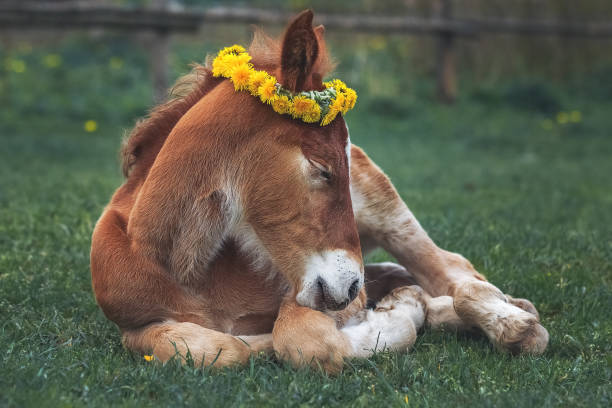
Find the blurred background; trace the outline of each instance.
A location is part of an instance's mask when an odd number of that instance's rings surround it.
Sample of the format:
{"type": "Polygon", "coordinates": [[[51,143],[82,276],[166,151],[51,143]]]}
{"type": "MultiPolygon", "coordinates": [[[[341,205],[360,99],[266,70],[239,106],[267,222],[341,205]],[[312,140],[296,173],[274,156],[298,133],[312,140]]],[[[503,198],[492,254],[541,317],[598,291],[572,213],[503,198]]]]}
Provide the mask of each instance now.
{"type": "MultiPolygon", "coordinates": [[[[263,405],[298,406],[305,401],[312,405],[398,406],[398,398],[425,406],[480,403],[484,406],[610,406],[612,367],[612,181],[612,1],[608,0],[267,0],[239,1],[177,0],[22,1],[0,0],[0,315],[4,317],[0,329],[0,406],[131,405],[179,406],[187,401],[222,406],[263,405]],[[123,136],[156,102],[166,98],[167,89],[180,74],[226,45],[250,43],[253,23],[278,36],[292,15],[310,6],[315,12],[315,22],[325,24],[328,47],[339,64],[334,74],[359,94],[356,108],[346,115],[352,139],[381,166],[432,238],[443,248],[462,253],[503,292],[532,300],[551,336],[549,351],[539,359],[501,357],[485,341],[428,331],[419,336],[414,352],[397,356],[381,354],[371,362],[356,363],[359,370],[333,380],[304,372],[295,376],[275,363],[259,358],[246,381],[240,368],[207,378],[176,369],[151,368],[145,360],[122,350],[117,328],[104,317],[92,298],[89,268],[91,232],[109,198],[122,181],[117,155],[123,136]]],[[[393,260],[381,250],[368,256],[367,261],[393,260]]]]}
{"type": "Polygon", "coordinates": [[[343,1],[301,0],[210,1],[206,0],[24,0],[0,2],[0,100],[4,122],[12,115],[51,115],[73,121],[94,121],[99,125],[126,124],[145,113],[153,100],[162,100],[168,87],[178,75],[187,71],[192,61],[202,62],[206,54],[213,54],[222,46],[235,43],[248,44],[251,37],[250,22],[262,26],[270,33],[279,35],[288,17],[307,7],[315,9],[318,21],[327,25],[330,49],[339,62],[337,74],[357,89],[370,108],[388,115],[403,115],[413,107],[432,102],[473,101],[508,104],[534,112],[555,114],[569,108],[566,91],[587,93],[594,98],[609,98],[612,94],[612,5],[606,0],[571,1],[567,0],[352,0],[343,1]]]}

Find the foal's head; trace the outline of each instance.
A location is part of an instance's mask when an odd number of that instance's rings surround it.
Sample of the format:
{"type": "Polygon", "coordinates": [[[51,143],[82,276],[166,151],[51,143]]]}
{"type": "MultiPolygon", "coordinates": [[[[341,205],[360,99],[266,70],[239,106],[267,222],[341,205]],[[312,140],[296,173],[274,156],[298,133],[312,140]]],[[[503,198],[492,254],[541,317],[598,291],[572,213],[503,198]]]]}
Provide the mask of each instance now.
{"type": "MultiPolygon", "coordinates": [[[[214,90],[223,93],[226,108],[216,116],[230,121],[226,133],[239,134],[240,145],[233,148],[232,165],[238,169],[230,185],[238,196],[242,221],[235,235],[250,251],[254,250],[271,259],[275,266],[289,281],[299,304],[321,310],[341,310],[357,296],[363,285],[364,278],[359,238],[353,214],[349,185],[350,141],[345,121],[340,114],[327,126],[306,123],[274,112],[272,108],[245,92],[235,92],[227,80],[214,90]]],[[[322,35],[323,27],[312,28],[312,12],[302,12],[289,26],[280,44],[268,44],[265,53],[251,46],[254,66],[272,73],[284,87],[294,92],[323,89],[322,78],[327,63],[322,35]]],[[[227,143],[231,143],[232,137],[227,137],[227,143]]]]}

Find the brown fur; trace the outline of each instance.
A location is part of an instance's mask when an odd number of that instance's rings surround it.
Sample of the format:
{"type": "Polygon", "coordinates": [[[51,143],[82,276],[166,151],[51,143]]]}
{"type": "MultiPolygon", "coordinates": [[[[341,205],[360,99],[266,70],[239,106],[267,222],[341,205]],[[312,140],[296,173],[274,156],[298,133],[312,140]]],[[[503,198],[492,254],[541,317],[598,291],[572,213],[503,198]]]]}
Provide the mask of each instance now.
{"type": "MultiPolygon", "coordinates": [[[[348,136],[341,118],[328,126],[308,125],[277,114],[248,94],[235,92],[229,82],[213,78],[208,67],[196,66],[190,75],[179,80],[171,100],[153,110],[147,119],[137,125],[122,147],[123,166],[127,179],[114,195],[94,231],[91,254],[92,282],[98,303],[107,316],[123,330],[125,343],[129,348],[158,350],[165,358],[170,355],[166,344],[161,349],[158,343],[177,335],[195,340],[198,326],[214,338],[227,339],[232,335],[270,333],[278,314],[281,299],[292,289],[294,294],[300,288],[305,258],[309,252],[335,248],[345,249],[361,262],[359,241],[351,210],[347,160],[344,150],[348,136]],[[295,160],[302,156],[329,169],[332,177],[315,188],[305,185],[302,164],[295,160]],[[272,265],[255,266],[256,260],[235,234],[248,227],[270,260],[272,265]]],[[[307,12],[298,17],[285,34],[283,44],[285,58],[273,65],[262,56],[262,39],[254,44],[254,64],[267,66],[271,73],[279,71],[281,79],[298,87],[311,86],[314,73],[320,79],[327,57],[318,58],[318,42],[323,40],[309,25],[313,15],[307,12]],[[307,56],[306,61],[296,57],[303,49],[307,56]]],[[[244,354],[237,354],[218,361],[242,360],[244,354]]],[[[340,322],[348,312],[356,307],[352,306],[337,314],[340,322]]],[[[362,308],[366,297],[364,292],[354,304],[362,308]]],[[[267,39],[268,49],[280,48],[267,39]]]]}
{"type": "MultiPolygon", "coordinates": [[[[349,133],[341,116],[325,127],[304,123],[280,115],[245,92],[235,92],[230,81],[213,78],[208,67],[196,66],[192,73],[178,81],[171,100],[157,108],[131,132],[121,149],[126,182],[116,191],[97,224],[92,238],[91,263],[93,289],[101,309],[122,331],[125,347],[141,352],[153,352],[163,362],[177,353],[184,358],[189,352],[197,363],[223,365],[245,362],[250,353],[273,350],[294,364],[321,364],[328,372],[338,371],[344,357],[369,354],[360,348],[373,342],[352,337],[362,328],[350,325],[362,318],[364,333],[386,332],[390,347],[405,348],[414,343],[415,333],[423,322],[423,310],[434,310],[431,327],[448,322],[481,328],[501,348],[531,352],[543,352],[545,330],[528,310],[530,302],[513,298],[508,307],[523,312],[503,321],[487,311],[488,304],[501,300],[466,259],[436,247],[401,200],[386,175],[358,148],[353,145],[350,169],[345,149],[349,133]],[[316,297],[319,311],[298,305],[296,295],[303,287],[306,264],[311,255],[336,249],[362,265],[361,243],[366,248],[379,244],[392,253],[424,289],[398,289],[385,297],[394,287],[411,282],[383,267],[370,279],[378,280],[375,297],[387,306],[366,313],[366,293],[363,288],[346,309],[330,312],[323,296],[316,297]],[[465,282],[485,284],[479,297],[460,289],[465,282]],[[392,337],[395,322],[407,325],[404,338],[392,337]],[[452,295],[454,306],[445,299],[430,302],[431,296],[452,295]],[[401,316],[400,309],[411,315],[401,316]]],[[[258,33],[250,50],[255,66],[276,75],[286,86],[295,90],[320,88],[323,77],[332,64],[326,52],[322,27],[311,28],[312,13],[306,10],[291,23],[280,42],[258,33]]]]}

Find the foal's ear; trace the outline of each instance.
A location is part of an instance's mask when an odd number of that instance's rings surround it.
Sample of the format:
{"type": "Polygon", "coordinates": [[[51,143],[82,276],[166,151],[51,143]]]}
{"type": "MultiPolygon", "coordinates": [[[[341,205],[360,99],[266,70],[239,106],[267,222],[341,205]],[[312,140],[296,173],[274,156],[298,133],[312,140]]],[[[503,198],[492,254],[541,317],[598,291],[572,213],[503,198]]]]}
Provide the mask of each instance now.
{"type": "Polygon", "coordinates": [[[293,92],[298,92],[302,91],[307,79],[311,73],[319,52],[319,47],[317,37],[312,27],[313,13],[311,10],[305,10],[298,15],[288,27],[285,33],[282,44],[281,61],[281,81],[282,85],[293,92]]]}

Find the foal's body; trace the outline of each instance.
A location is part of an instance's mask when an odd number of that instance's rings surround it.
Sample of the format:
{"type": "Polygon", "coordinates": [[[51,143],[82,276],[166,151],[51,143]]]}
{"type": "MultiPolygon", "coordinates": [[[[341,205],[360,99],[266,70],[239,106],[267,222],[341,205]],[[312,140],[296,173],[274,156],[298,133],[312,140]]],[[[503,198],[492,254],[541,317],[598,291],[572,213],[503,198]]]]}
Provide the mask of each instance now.
{"type": "MultiPolygon", "coordinates": [[[[374,348],[407,349],[414,341],[418,329],[427,321],[433,328],[446,323],[456,328],[480,328],[498,347],[515,352],[541,353],[549,338],[530,302],[507,297],[482,277],[463,256],[439,249],[426,234],[382,171],[358,147],[351,145],[343,119],[337,119],[322,130],[300,124],[252,101],[251,95],[236,93],[229,82],[218,80],[201,67],[201,79],[190,84],[190,93],[165,105],[136,128],[125,149],[128,179],[117,191],[97,224],[92,241],[92,276],[95,295],[106,315],[120,327],[126,347],[141,352],[152,352],[161,360],[189,351],[196,362],[220,365],[244,363],[252,352],[273,351],[297,364],[319,361],[329,371],[338,369],[344,357],[371,355],[374,348]],[[330,282],[337,277],[324,269],[334,262],[344,264],[345,274],[356,273],[352,288],[363,285],[363,268],[360,276],[361,253],[380,245],[402,264],[365,265],[368,295],[378,303],[376,310],[366,310],[366,288],[350,296],[347,307],[327,292],[311,296],[320,280],[309,280],[309,273],[318,273],[330,282]],[[343,182],[339,176],[334,191],[347,192],[328,199],[315,179],[304,192],[302,170],[309,174],[319,168],[308,165],[312,157],[334,157],[333,171],[350,173],[343,182]],[[261,179],[277,181],[275,190],[261,184],[261,179]],[[211,101],[231,101],[231,107],[213,106],[211,101]],[[250,131],[227,131],[230,122],[250,131]],[[306,199],[317,196],[326,208],[306,199]],[[306,252],[309,247],[319,248],[315,256],[306,252]],[[266,128],[266,138],[256,132],[266,128]],[[235,124],[249,117],[249,124],[235,124]]],[[[293,24],[303,31],[311,26],[303,15],[293,24]]],[[[286,34],[284,47],[294,37],[292,25],[286,34]]],[[[310,61],[304,72],[316,71],[317,63],[310,61]]],[[[284,65],[279,69],[279,77],[289,77],[284,65]]]]}

